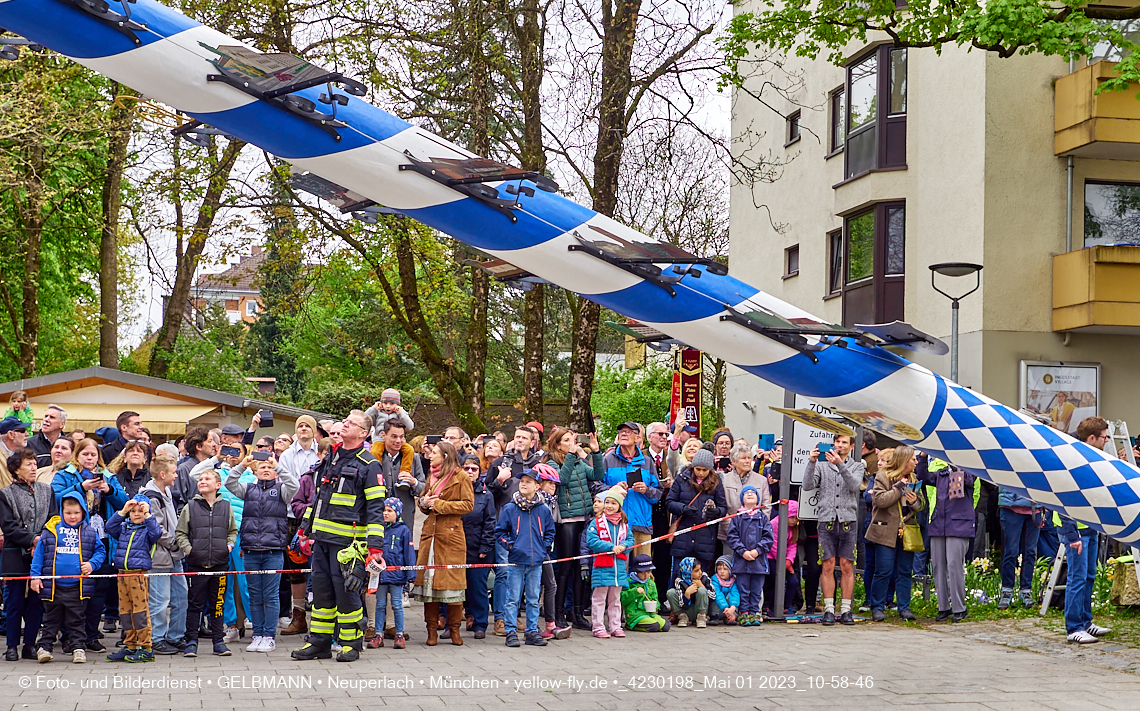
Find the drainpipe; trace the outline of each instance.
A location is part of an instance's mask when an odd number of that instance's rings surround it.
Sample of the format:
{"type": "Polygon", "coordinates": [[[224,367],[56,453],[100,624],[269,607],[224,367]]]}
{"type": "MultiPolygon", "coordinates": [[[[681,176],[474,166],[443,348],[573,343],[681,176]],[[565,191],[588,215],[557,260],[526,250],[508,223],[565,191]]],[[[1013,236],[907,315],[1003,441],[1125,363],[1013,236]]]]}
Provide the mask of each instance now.
{"type": "MultiPolygon", "coordinates": [[[[1067,159],[1067,191],[1065,232],[1066,236],[1065,249],[1066,253],[1073,250],[1073,199],[1074,177],[1074,158],[1070,154],[1067,159]]],[[[1069,63],[1069,74],[1073,73],[1075,69],[1075,59],[1070,58],[1069,63]]]]}

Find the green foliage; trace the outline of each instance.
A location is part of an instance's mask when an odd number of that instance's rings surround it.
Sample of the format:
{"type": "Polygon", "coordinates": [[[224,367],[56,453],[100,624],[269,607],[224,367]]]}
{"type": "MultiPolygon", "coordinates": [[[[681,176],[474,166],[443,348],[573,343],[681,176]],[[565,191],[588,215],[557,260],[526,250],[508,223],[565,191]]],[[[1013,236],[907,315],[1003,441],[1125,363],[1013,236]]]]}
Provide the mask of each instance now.
{"type": "MultiPolygon", "coordinates": [[[[302,400],[297,404],[307,409],[328,413],[340,417],[346,416],[352,409],[366,410],[380,399],[384,386],[358,381],[323,381],[306,388],[302,400]]],[[[410,409],[410,404],[405,401],[405,407],[410,409]]]]}
{"type": "Polygon", "coordinates": [[[609,366],[599,367],[596,372],[592,403],[594,415],[601,417],[600,435],[609,441],[615,437],[617,426],[626,420],[644,424],[664,419],[668,413],[672,375],[668,368],[655,365],[648,365],[643,368],[632,370],[609,366]]]}
{"type": "Polygon", "coordinates": [[[912,3],[899,10],[894,0],[755,0],[761,10],[734,15],[720,43],[729,64],[721,83],[740,86],[750,77],[749,61],[756,49],[769,49],[811,59],[824,55],[837,66],[843,63],[851,46],[867,44],[869,32],[885,32],[900,46],[933,48],[940,53],[945,45],[967,46],[994,52],[1002,57],[1033,54],[1071,58],[1093,56],[1096,45],[1111,44],[1125,56],[1117,68],[1118,76],[1103,83],[1100,90],[1123,90],[1131,82],[1140,81],[1140,56],[1116,19],[1123,19],[1121,11],[1080,0],[972,0],[950,3],[912,3]]]}
{"type": "Polygon", "coordinates": [[[241,347],[245,332],[241,323],[230,324],[221,305],[214,302],[201,316],[203,328],[199,331],[184,330],[179,335],[173,352],[167,380],[241,395],[256,396],[257,392],[251,383],[245,380],[241,347]]]}

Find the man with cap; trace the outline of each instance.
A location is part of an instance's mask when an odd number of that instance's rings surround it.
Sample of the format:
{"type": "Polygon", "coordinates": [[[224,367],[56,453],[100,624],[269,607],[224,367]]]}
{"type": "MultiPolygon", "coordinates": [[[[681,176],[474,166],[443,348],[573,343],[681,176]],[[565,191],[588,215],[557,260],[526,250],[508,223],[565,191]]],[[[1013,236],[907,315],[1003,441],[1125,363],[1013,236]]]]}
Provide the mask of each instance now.
{"type": "Polygon", "coordinates": [[[629,586],[621,591],[621,603],[624,611],[627,628],[632,631],[655,632],[664,632],[670,630],[670,623],[657,613],[659,604],[657,587],[651,572],[656,569],[652,558],[644,553],[633,557],[629,563],[629,586]]]}
{"type": "Polygon", "coordinates": [[[13,415],[0,420],[0,454],[5,462],[15,452],[25,447],[27,442],[27,431],[28,425],[13,415]]]}
{"type": "MultiPolygon", "coordinates": [[[[301,415],[296,420],[294,441],[282,454],[279,463],[281,467],[293,475],[298,480],[318,462],[317,423],[311,415],[301,415]]],[[[298,634],[308,629],[304,608],[307,596],[306,583],[306,574],[299,572],[285,574],[283,580],[290,586],[291,606],[282,604],[280,614],[286,620],[282,634],[298,634]]],[[[288,521],[287,540],[292,541],[300,523],[293,511],[293,506],[288,506],[288,521]]],[[[293,561],[289,556],[285,556],[284,567],[290,570],[299,570],[302,566],[293,561]]],[[[282,597],[284,603],[284,591],[282,597]]]]}
{"type": "Polygon", "coordinates": [[[623,507],[634,535],[636,553],[652,555],[649,545],[639,545],[651,539],[653,530],[652,511],[653,505],[663,497],[663,492],[654,461],[645,456],[636,443],[640,428],[635,422],[625,422],[619,425],[614,448],[605,454],[602,462],[606,472],[604,483],[609,486],[621,486],[627,489],[627,497],[623,507]]]}
{"type": "Polygon", "coordinates": [[[371,420],[373,424],[372,435],[372,441],[377,443],[384,435],[384,424],[391,419],[395,419],[403,423],[405,431],[414,430],[415,426],[413,421],[401,405],[401,395],[399,391],[389,387],[382,392],[381,399],[368,409],[365,413],[371,420]]]}

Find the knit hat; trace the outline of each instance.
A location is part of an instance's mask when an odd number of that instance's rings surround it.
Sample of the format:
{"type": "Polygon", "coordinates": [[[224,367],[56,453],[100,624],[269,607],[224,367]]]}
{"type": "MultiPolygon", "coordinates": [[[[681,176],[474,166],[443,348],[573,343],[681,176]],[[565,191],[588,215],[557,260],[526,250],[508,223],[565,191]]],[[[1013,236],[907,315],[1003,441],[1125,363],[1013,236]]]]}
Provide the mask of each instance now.
{"type": "Polygon", "coordinates": [[[132,497],[132,500],[148,504],[150,504],[150,499],[146,495],[141,493],[138,493],[132,497]]]}
{"type": "Polygon", "coordinates": [[[604,499],[615,499],[619,504],[619,506],[624,504],[624,500],[626,496],[626,491],[619,486],[615,486],[604,492],[604,499]]]}
{"type": "Polygon", "coordinates": [[[691,463],[694,468],[699,466],[710,470],[714,468],[714,458],[712,453],[704,449],[700,449],[693,456],[691,463]]]}
{"type": "Polygon", "coordinates": [[[316,437],[318,432],[318,426],[315,418],[309,415],[300,415],[296,421],[295,426],[303,423],[308,424],[314,437],[316,437]]]}
{"type": "Polygon", "coordinates": [[[745,505],[744,504],[744,495],[750,491],[756,495],[757,501],[757,505],[759,505],[761,500],[760,494],[757,489],[753,486],[748,485],[742,488],[740,495],[741,502],[741,506],[745,505]]]}
{"type": "Polygon", "coordinates": [[[401,403],[401,395],[399,391],[389,387],[382,392],[380,400],[382,401],[394,401],[397,403],[401,403]]]}
{"type": "Polygon", "coordinates": [[[719,564],[724,563],[729,569],[731,573],[733,566],[733,558],[727,555],[722,555],[714,561],[713,569],[712,573],[716,573],[716,569],[719,564]]]}
{"type": "Polygon", "coordinates": [[[393,509],[398,520],[402,517],[403,503],[396,497],[389,497],[384,500],[384,507],[393,509]]]}

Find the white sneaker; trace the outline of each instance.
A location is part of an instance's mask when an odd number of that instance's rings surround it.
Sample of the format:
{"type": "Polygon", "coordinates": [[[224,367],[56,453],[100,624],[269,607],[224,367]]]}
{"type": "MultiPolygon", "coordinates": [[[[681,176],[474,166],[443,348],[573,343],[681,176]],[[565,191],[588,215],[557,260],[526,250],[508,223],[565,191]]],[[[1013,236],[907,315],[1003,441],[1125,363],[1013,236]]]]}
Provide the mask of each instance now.
{"type": "Polygon", "coordinates": [[[225,631],[223,640],[225,644],[231,644],[237,641],[239,637],[239,632],[237,628],[232,626],[227,626],[225,631]]]}
{"type": "Polygon", "coordinates": [[[279,627],[285,628],[291,623],[292,619],[291,617],[279,617],[279,627]]]}
{"type": "Polygon", "coordinates": [[[1099,638],[1104,636],[1112,632],[1112,628],[1104,628],[1092,623],[1090,623],[1086,631],[1093,636],[1099,638]]]}
{"type": "Polygon", "coordinates": [[[263,637],[261,647],[258,651],[265,653],[269,653],[275,651],[276,646],[275,642],[275,638],[271,637],[263,637]]]}
{"type": "Polygon", "coordinates": [[[84,649],[77,649],[73,651],[73,663],[77,664],[81,664],[86,663],[86,655],[84,649]]]}
{"type": "Polygon", "coordinates": [[[264,638],[260,636],[254,636],[250,644],[246,648],[246,652],[259,652],[263,651],[262,646],[264,638]]]}
{"type": "Polygon", "coordinates": [[[253,629],[253,625],[251,620],[247,619],[246,618],[244,626],[246,630],[251,630],[253,629]]]}
{"type": "Polygon", "coordinates": [[[50,662],[54,659],[52,653],[40,647],[37,651],[37,661],[42,664],[50,662]]]}
{"type": "Polygon", "coordinates": [[[1098,639],[1085,630],[1077,630],[1067,636],[1067,641],[1071,643],[1084,644],[1089,644],[1098,642],[1098,639]]]}

